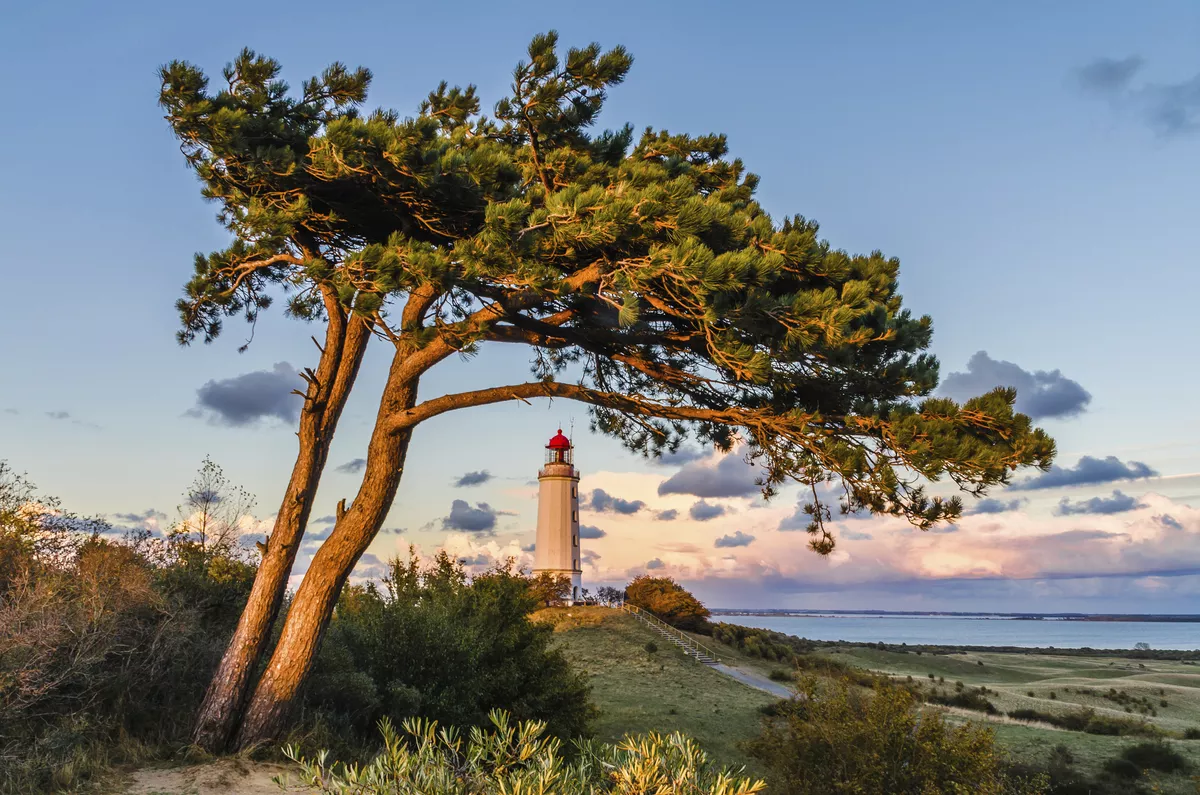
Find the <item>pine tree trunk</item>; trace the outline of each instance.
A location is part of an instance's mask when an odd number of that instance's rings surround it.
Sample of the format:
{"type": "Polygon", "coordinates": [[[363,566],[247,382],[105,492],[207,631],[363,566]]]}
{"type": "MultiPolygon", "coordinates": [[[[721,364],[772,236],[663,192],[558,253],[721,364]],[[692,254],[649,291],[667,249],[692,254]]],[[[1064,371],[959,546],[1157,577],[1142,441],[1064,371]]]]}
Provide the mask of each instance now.
{"type": "Polygon", "coordinates": [[[231,640],[208,689],[196,721],[193,737],[195,743],[212,754],[224,750],[238,727],[249,689],[286,591],[288,579],[311,511],[312,504],[337,424],[356,377],[370,336],[369,324],[356,316],[347,317],[329,295],[325,296],[329,320],[324,345],[317,368],[307,390],[298,432],[299,448],[293,471],[247,602],[231,640]]]}
{"type": "Polygon", "coordinates": [[[331,534],[317,551],[290,606],[280,639],[247,707],[236,742],[236,748],[243,749],[274,742],[282,730],[297,696],[310,670],[340,592],[355,565],[375,537],[393,503],[401,477],[412,431],[408,428],[398,431],[389,428],[385,419],[416,404],[417,378],[396,384],[389,381],[381,403],[378,421],[370,443],[363,481],[351,506],[338,520],[331,534]]]}

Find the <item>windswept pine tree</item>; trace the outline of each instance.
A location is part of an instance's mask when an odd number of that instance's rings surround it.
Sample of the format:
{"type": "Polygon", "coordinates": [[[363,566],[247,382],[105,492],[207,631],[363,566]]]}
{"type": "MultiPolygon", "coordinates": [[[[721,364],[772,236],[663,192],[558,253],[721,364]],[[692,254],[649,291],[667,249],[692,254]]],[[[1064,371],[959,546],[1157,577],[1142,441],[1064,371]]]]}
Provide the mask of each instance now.
{"type": "Polygon", "coordinates": [[[568,398],[590,406],[593,428],[650,457],[677,448],[688,436],[726,451],[743,442],[768,496],[789,480],[812,489],[810,548],[825,555],[835,547],[822,483],[840,486],[842,508],[904,517],[923,530],[960,516],[961,502],[928,495],[926,483],[947,478],[975,496],[1005,482],[1021,466],[1049,467],[1054,442],[1013,407],[1015,391],[1001,388],[961,404],[930,396],[937,384],[937,361],[928,354],[932,321],[904,310],[897,286],[899,262],[878,252],[853,256],[820,240],[817,224],[798,215],[774,221],[754,199],[758,178],[730,155],[725,136],[674,134],[658,129],[592,132],[609,88],[625,80],[633,59],[623,50],[592,45],[560,55],[555,33],[535,37],[492,117],[482,116],[475,90],[437,87],[411,119],[389,111],[360,114],[369,76],[336,65],[291,98],[274,61],[246,52],[226,71],[226,86],[213,93],[199,69],[179,62],[164,68],[162,99],[186,152],[235,239],[228,250],[200,258],[181,307],[185,339],[216,336],[223,316],[243,312],[251,322],[273,293],[287,291],[291,313],[325,322],[327,340],[305,396],[300,453],[250,604],[201,713],[196,739],[209,747],[248,746],[275,738],[308,672],[339,592],[391,509],[413,432],[420,423],[446,412],[509,400],[568,398]],[[297,591],[276,647],[248,701],[250,677],[295,554],[331,436],[369,335],[394,350],[358,490],[317,552],[297,591]],[[531,377],[464,393],[417,397],[423,375],[452,356],[478,351],[485,342],[528,346],[531,377]]]}

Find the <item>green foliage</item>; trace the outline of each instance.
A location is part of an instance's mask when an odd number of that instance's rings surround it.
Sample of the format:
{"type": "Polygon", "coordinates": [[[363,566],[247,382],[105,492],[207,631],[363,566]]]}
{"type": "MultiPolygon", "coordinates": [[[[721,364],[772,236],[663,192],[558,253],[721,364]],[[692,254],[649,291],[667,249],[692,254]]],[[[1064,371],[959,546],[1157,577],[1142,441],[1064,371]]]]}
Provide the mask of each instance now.
{"type": "Polygon", "coordinates": [[[1105,772],[1119,779],[1131,780],[1139,778],[1143,771],[1135,764],[1123,758],[1118,757],[1105,762],[1104,767],[1105,772]]]}
{"type": "Polygon", "coordinates": [[[303,758],[294,747],[284,752],[301,766],[300,782],[330,795],[474,795],[478,793],[553,793],[557,795],[645,795],[752,795],[765,789],[764,784],[724,770],[715,770],[702,750],[682,734],[631,736],[616,745],[582,742],[571,760],[564,755],[561,741],[546,734],[546,724],[534,721],[514,723],[506,713],[494,712],[489,715],[489,728],[474,726],[465,735],[454,728],[439,728],[435,722],[411,718],[403,723],[403,736],[394,730],[390,721],[381,721],[385,749],[366,766],[330,764],[325,752],[312,759],[303,758]]]}
{"type": "Polygon", "coordinates": [[[1044,722],[1063,729],[1099,735],[1120,736],[1139,736],[1156,737],[1162,735],[1162,730],[1145,721],[1099,714],[1091,709],[1082,709],[1064,713],[1046,713],[1031,709],[1018,709],[1007,712],[1008,717],[1018,720],[1044,722]]]}
{"type": "Polygon", "coordinates": [[[489,711],[501,707],[519,720],[543,720],[554,736],[568,738],[585,734],[592,710],[585,681],[551,645],[552,627],[530,621],[529,614],[538,607],[527,579],[502,566],[468,580],[461,566],[443,553],[427,568],[410,552],[409,560],[394,560],[381,589],[372,584],[345,588],[331,622],[304,701],[365,742],[382,717],[398,721],[415,716],[463,727],[485,725],[489,711]]]}
{"type": "Polygon", "coordinates": [[[937,712],[921,711],[907,690],[883,685],[870,692],[860,691],[845,681],[820,681],[809,677],[800,683],[797,698],[779,704],[777,716],[764,718],[763,733],[749,744],[750,753],[766,765],[773,792],[795,795],[819,795],[825,793],[890,793],[897,795],[935,793],[1040,793],[1045,789],[1038,781],[1019,781],[1007,776],[990,730],[973,724],[949,727],[937,712]]]}
{"type": "Polygon", "coordinates": [[[669,577],[652,577],[648,575],[642,575],[633,579],[626,587],[625,598],[627,602],[652,613],[667,623],[680,629],[706,633],[709,625],[707,620],[710,614],[707,608],[689,592],[669,577]]]}
{"type": "Polygon", "coordinates": [[[1128,747],[1122,751],[1120,758],[1136,765],[1138,769],[1143,771],[1152,770],[1167,773],[1181,772],[1188,770],[1190,766],[1185,758],[1177,751],[1164,741],[1159,740],[1148,742],[1144,742],[1128,747]]]}
{"type": "Polygon", "coordinates": [[[8,558],[0,598],[0,748],[0,791],[20,793],[79,787],[111,764],[163,753],[186,743],[191,720],[248,593],[255,569],[220,545],[202,546],[178,534],[162,540],[143,534],[117,541],[107,526],[62,512],[53,499],[39,498],[32,485],[0,463],[0,549],[19,554],[8,558]]]}
{"type": "MultiPolygon", "coordinates": [[[[175,61],[161,70],[160,104],[234,241],[227,249],[198,257],[180,306],[183,341],[215,338],[225,317],[242,312],[251,323],[277,293],[288,292],[290,313],[308,318],[350,310],[369,320],[412,364],[413,379],[454,352],[470,353],[487,340],[523,343],[531,347],[533,380],[462,399],[452,408],[520,397],[566,397],[591,405],[594,428],[649,456],[676,449],[688,435],[726,450],[742,437],[768,495],[788,479],[812,485],[810,547],[827,554],[835,544],[816,485],[836,479],[842,488],[841,509],[902,516],[923,529],[961,516],[961,500],[928,495],[925,482],[947,478],[974,495],[1006,482],[1020,466],[1050,467],[1054,442],[1014,408],[1015,390],[1001,388],[963,403],[930,396],[938,383],[938,363],[929,353],[932,321],[903,309],[897,260],[881,253],[849,255],[820,238],[818,224],[796,214],[776,222],[754,198],[759,179],[731,154],[723,134],[678,135],[660,129],[591,131],[610,89],[624,80],[633,60],[620,46],[606,52],[594,44],[560,53],[555,32],[536,36],[489,120],[473,88],[437,87],[409,119],[389,110],[361,113],[371,74],[336,64],[292,94],[277,62],[246,50],[227,68],[219,91],[192,65],[175,61]]],[[[413,423],[447,408],[418,408],[404,417],[413,423]]]]}
{"type": "Polygon", "coordinates": [[[998,711],[994,705],[986,696],[987,690],[986,686],[972,689],[959,689],[953,693],[943,692],[936,689],[929,693],[924,694],[924,700],[930,703],[939,704],[984,712],[988,714],[997,714],[998,711]]]}

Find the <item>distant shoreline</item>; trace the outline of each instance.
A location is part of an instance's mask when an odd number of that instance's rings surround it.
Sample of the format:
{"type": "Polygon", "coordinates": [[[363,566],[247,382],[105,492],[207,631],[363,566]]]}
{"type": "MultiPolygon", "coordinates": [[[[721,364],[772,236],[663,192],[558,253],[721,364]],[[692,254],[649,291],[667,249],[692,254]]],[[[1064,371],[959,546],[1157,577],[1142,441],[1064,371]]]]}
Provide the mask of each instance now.
{"type": "Polygon", "coordinates": [[[832,618],[859,617],[922,618],[936,617],[987,620],[1032,620],[1151,623],[1200,623],[1200,614],[1097,614],[1075,613],[1025,613],[926,611],[846,610],[766,609],[745,609],[715,608],[710,611],[713,616],[754,616],[777,617],[832,618]]]}

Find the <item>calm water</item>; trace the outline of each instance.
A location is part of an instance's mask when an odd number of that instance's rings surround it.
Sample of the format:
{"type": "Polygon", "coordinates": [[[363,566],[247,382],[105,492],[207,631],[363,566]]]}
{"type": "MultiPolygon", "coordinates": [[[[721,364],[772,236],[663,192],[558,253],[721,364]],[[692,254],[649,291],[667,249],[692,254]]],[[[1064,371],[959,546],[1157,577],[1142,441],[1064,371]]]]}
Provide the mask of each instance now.
{"type": "Polygon", "coordinates": [[[1137,642],[1145,642],[1155,649],[1200,649],[1200,623],[1134,622],[1106,622],[915,616],[836,615],[832,616],[752,616],[714,615],[713,620],[767,629],[809,639],[916,644],[1114,649],[1132,649],[1137,642]]]}

